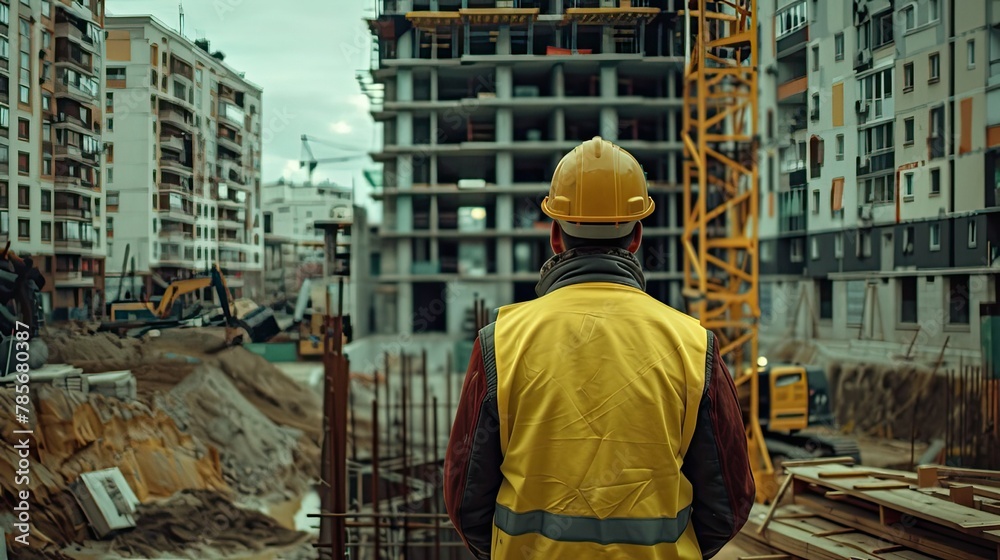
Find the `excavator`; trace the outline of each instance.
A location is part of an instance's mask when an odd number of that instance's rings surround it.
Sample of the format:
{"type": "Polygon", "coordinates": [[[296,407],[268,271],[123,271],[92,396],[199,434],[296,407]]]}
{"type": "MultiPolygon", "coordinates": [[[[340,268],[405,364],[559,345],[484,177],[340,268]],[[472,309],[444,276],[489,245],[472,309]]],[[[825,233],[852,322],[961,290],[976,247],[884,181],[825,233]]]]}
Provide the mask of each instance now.
{"type": "Polygon", "coordinates": [[[280,331],[272,311],[265,307],[260,307],[241,317],[236,317],[236,308],[233,302],[224,276],[218,265],[214,265],[207,275],[173,282],[167,288],[162,297],[152,301],[118,301],[110,304],[110,313],[111,322],[101,326],[108,330],[125,327],[156,329],[157,323],[184,320],[181,296],[210,287],[215,289],[221,307],[226,329],[226,340],[227,346],[243,344],[243,330],[253,342],[266,342],[280,331]]]}

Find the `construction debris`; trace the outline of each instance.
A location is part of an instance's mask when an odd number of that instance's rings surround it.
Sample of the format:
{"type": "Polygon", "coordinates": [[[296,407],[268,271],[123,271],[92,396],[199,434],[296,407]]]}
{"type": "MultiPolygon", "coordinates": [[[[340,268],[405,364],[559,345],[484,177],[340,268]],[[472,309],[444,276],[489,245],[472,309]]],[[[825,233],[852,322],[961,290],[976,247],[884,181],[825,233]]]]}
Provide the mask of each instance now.
{"type": "Polygon", "coordinates": [[[117,467],[81,474],[71,488],[74,495],[98,538],[103,538],[115,532],[135,526],[134,513],[139,501],[117,467]]]}
{"type": "Polygon", "coordinates": [[[789,493],[773,510],[756,506],[742,534],[743,539],[750,538],[793,557],[846,560],[857,558],[895,560],[971,558],[997,558],[1000,553],[1000,472],[942,468],[922,468],[919,473],[805,461],[787,469],[789,493]],[[976,484],[963,483],[967,478],[975,478],[976,484]]]}

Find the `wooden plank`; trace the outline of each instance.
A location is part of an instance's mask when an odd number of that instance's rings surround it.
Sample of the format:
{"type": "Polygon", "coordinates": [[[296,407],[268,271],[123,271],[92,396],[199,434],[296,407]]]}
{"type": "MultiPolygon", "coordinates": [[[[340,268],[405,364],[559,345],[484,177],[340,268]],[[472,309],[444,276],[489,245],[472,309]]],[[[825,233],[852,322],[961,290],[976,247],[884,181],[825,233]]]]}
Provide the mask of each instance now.
{"type": "Polygon", "coordinates": [[[973,508],[975,507],[975,500],[972,486],[968,485],[954,485],[949,488],[950,498],[953,503],[966,507],[973,508]]]}
{"type": "Polygon", "coordinates": [[[789,475],[785,479],[779,489],[764,519],[758,528],[756,533],[760,534],[765,531],[773,516],[781,499],[791,484],[794,478],[793,476],[789,475]]]}
{"type": "Polygon", "coordinates": [[[808,459],[802,460],[786,461],[782,462],[782,467],[789,468],[787,467],[819,466],[833,464],[853,465],[855,461],[853,457],[832,457],[830,458],[808,459]]]}
{"type": "Polygon", "coordinates": [[[812,536],[817,537],[825,537],[847,533],[855,532],[857,529],[850,527],[844,527],[837,529],[833,529],[816,533],[812,536]]]}
{"type": "Polygon", "coordinates": [[[905,545],[922,552],[944,558],[984,558],[991,550],[982,539],[972,539],[966,540],[962,534],[954,530],[946,529],[941,533],[932,533],[914,524],[903,524],[887,527],[881,524],[878,518],[871,512],[855,505],[829,501],[818,495],[795,495],[795,504],[804,506],[818,515],[835,522],[864,531],[870,531],[881,536],[886,541],[905,545]]]}
{"type": "Polygon", "coordinates": [[[905,489],[909,489],[910,485],[904,482],[890,481],[879,481],[881,482],[863,483],[858,483],[853,485],[853,490],[882,490],[905,489]]]}
{"type": "Polygon", "coordinates": [[[826,497],[833,500],[842,500],[851,496],[848,493],[843,491],[828,491],[823,495],[826,497]]]}
{"type": "MultiPolygon", "coordinates": [[[[858,492],[846,487],[837,480],[824,480],[819,478],[818,473],[824,467],[796,467],[788,470],[796,479],[834,490],[846,491],[859,498],[889,509],[892,514],[906,514],[975,535],[981,534],[984,529],[1000,529],[1000,516],[961,506],[926,495],[916,490],[896,489],[892,490],[882,489],[875,489],[858,492]]],[[[886,482],[874,479],[865,482],[886,482]]]]}
{"type": "Polygon", "coordinates": [[[937,468],[929,466],[921,466],[917,468],[918,486],[921,488],[925,488],[939,485],[938,479],[939,480],[937,468]]]}
{"type": "Polygon", "coordinates": [[[990,470],[949,467],[935,467],[939,476],[952,477],[959,476],[959,477],[982,478],[1000,480],[1000,471],[990,470]]]}
{"type": "Polygon", "coordinates": [[[850,469],[852,470],[839,471],[823,472],[819,473],[820,477],[825,479],[830,478],[846,478],[869,477],[875,474],[873,471],[850,469]]]}

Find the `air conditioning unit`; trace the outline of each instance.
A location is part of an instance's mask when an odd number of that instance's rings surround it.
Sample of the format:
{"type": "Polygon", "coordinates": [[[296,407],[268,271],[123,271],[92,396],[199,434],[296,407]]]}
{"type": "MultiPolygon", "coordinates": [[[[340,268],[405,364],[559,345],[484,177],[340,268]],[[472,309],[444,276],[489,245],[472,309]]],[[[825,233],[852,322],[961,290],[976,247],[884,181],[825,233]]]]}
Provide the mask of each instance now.
{"type": "Polygon", "coordinates": [[[867,115],[870,109],[870,105],[868,101],[864,100],[856,100],[856,113],[863,115],[867,115]]]}
{"type": "Polygon", "coordinates": [[[864,221],[872,221],[872,206],[865,205],[867,206],[859,206],[859,218],[864,221]]]}

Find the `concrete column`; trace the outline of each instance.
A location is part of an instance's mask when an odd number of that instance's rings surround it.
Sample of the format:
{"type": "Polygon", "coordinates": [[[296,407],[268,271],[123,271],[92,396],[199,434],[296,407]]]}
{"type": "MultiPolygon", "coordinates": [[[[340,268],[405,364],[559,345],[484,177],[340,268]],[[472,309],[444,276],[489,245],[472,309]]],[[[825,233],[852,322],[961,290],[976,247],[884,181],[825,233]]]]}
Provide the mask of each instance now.
{"type": "MultiPolygon", "coordinates": [[[[502,151],[496,154],[496,185],[500,187],[506,187],[512,185],[514,181],[513,174],[513,155],[509,152],[502,151]]],[[[498,220],[498,228],[503,222],[498,220]]]]}
{"type": "Polygon", "coordinates": [[[550,123],[551,127],[551,132],[550,137],[552,140],[561,141],[565,140],[565,114],[563,109],[558,108],[553,111],[550,123]]]}
{"type": "MultiPolygon", "coordinates": [[[[617,70],[615,65],[603,65],[600,69],[600,76],[599,87],[601,100],[613,101],[617,96],[617,70]]],[[[610,106],[606,106],[601,109],[599,130],[602,137],[613,141],[618,139],[619,122],[616,109],[610,106]]]]}
{"type": "Polygon", "coordinates": [[[677,207],[681,202],[676,194],[671,193],[666,196],[666,208],[661,210],[657,209],[659,211],[664,211],[668,213],[667,222],[668,227],[673,228],[678,227],[677,220],[677,207]]]}
{"type": "Polygon", "coordinates": [[[496,142],[503,144],[508,144],[512,142],[513,138],[514,119],[512,113],[512,109],[508,108],[501,108],[497,110],[495,126],[496,126],[496,142]]]}
{"type": "Polygon", "coordinates": [[[396,86],[397,101],[413,101],[413,85],[412,70],[400,68],[397,75],[396,86]]]}
{"type": "Polygon", "coordinates": [[[430,73],[430,100],[434,101],[438,100],[439,91],[438,82],[438,69],[432,67],[430,73]]]}
{"type": "Polygon", "coordinates": [[[616,53],[616,45],[614,39],[614,26],[602,26],[602,53],[616,53]]]}
{"type": "Polygon", "coordinates": [[[555,97],[565,97],[564,68],[563,64],[558,64],[553,67],[551,76],[552,84],[551,82],[552,96],[555,97]]]}
{"type": "Polygon", "coordinates": [[[497,98],[502,99],[510,99],[513,95],[513,74],[511,65],[498,65],[496,68],[496,80],[495,85],[497,98]]]}
{"type": "Polygon", "coordinates": [[[680,115],[674,110],[671,109],[667,111],[666,118],[666,125],[667,129],[664,137],[669,141],[678,141],[677,132],[677,120],[680,115]]]}
{"type": "Polygon", "coordinates": [[[511,55],[511,30],[509,24],[499,25],[496,47],[496,54],[501,55],[511,55]]]}
{"type": "Polygon", "coordinates": [[[401,36],[397,42],[397,59],[404,59],[413,58],[414,54],[414,50],[413,48],[416,35],[416,30],[414,29],[401,36]]]}

